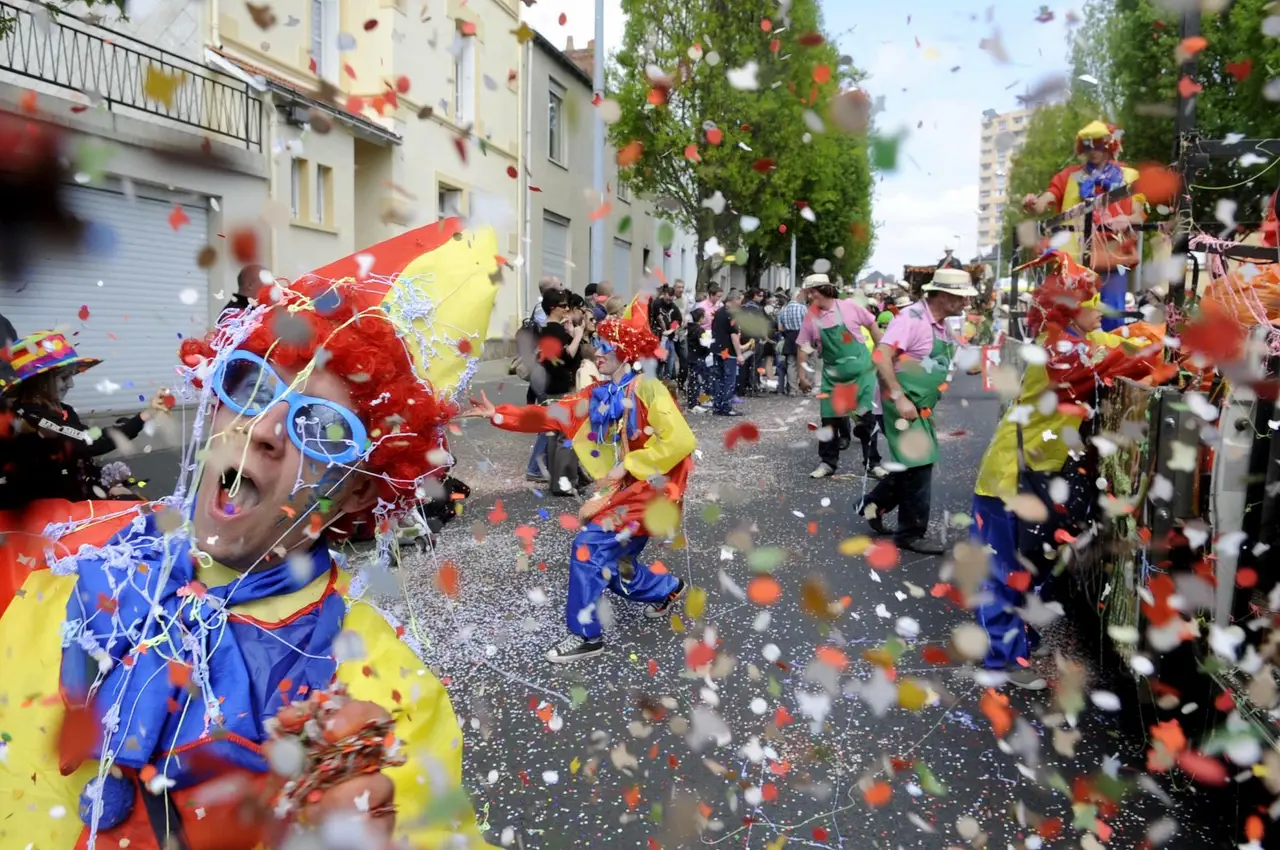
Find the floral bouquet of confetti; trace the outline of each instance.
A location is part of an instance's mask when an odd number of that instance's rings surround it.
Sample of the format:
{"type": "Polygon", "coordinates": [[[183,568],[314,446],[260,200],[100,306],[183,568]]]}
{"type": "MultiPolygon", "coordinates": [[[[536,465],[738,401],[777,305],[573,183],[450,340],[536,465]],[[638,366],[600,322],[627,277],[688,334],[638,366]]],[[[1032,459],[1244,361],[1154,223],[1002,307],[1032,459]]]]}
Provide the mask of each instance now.
{"type": "MultiPolygon", "coordinates": [[[[328,691],[312,692],[306,700],[290,704],[268,723],[269,741],[267,755],[273,773],[286,780],[272,800],[276,817],[294,819],[301,818],[309,807],[318,803],[328,789],[362,775],[372,774],[405,764],[406,758],[400,751],[400,742],[395,735],[393,719],[373,720],[366,723],[353,734],[339,738],[326,729],[327,721],[351,700],[340,685],[328,691]]],[[[388,806],[363,812],[372,818],[393,813],[393,807],[388,806]]]]}

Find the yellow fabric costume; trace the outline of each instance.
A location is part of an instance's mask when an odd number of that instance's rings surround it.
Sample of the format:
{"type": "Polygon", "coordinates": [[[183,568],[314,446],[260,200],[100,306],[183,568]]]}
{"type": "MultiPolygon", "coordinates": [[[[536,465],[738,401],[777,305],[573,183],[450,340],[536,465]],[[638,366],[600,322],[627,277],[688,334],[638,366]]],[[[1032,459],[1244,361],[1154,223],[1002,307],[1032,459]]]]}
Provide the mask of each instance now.
{"type": "MultiPolygon", "coordinates": [[[[85,828],[77,814],[79,793],[98,772],[97,762],[86,763],[68,777],[60,774],[56,742],[65,707],[59,695],[62,614],[75,584],[75,575],[58,575],[42,568],[32,571],[0,620],[0,652],[4,674],[0,679],[0,729],[7,733],[4,764],[0,764],[0,798],[9,817],[0,818],[0,848],[38,848],[42,850],[71,850],[85,828]]],[[[396,786],[397,834],[416,848],[443,847],[456,832],[441,817],[441,808],[463,821],[459,831],[470,839],[470,847],[486,847],[469,808],[462,813],[445,798],[461,791],[462,735],[445,689],[376,610],[363,602],[350,603],[342,627],[361,636],[366,653],[362,659],[338,665],[337,680],[348,686],[350,697],[398,710],[396,730],[411,757],[408,764],[386,771],[396,786]]],[[[231,608],[270,625],[281,621],[320,599],[329,584],[326,576],[293,593],[231,608]]],[[[239,574],[215,564],[201,569],[201,579],[209,588],[231,583],[239,574]]]]}

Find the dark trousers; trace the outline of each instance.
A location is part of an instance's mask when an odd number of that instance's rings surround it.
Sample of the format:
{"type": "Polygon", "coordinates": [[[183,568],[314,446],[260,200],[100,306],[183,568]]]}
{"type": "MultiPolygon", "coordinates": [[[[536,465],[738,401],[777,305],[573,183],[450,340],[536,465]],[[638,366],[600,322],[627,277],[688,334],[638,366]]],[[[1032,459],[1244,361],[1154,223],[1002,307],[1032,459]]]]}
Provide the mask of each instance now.
{"type": "Polygon", "coordinates": [[[880,481],[866,498],[862,508],[874,504],[878,516],[883,517],[896,509],[898,513],[894,538],[900,544],[918,539],[927,533],[931,501],[932,464],[893,472],[880,481]]]}
{"type": "Polygon", "coordinates": [[[789,374],[793,364],[797,370],[797,377],[799,377],[796,341],[798,337],[798,331],[790,331],[784,330],[781,334],[781,338],[777,346],[775,365],[778,384],[776,392],[786,395],[790,392],[791,383],[789,374]]]}
{"type": "Polygon", "coordinates": [[[714,401],[713,406],[714,412],[724,414],[732,411],[732,403],[735,393],[737,382],[739,364],[736,357],[731,354],[722,358],[719,354],[713,355],[715,376],[714,385],[714,401]]]}
{"type": "Polygon", "coordinates": [[[678,365],[677,383],[679,387],[685,387],[689,379],[689,351],[687,334],[675,340],[675,349],[678,365]]]}
{"type": "Polygon", "coordinates": [[[851,446],[851,436],[856,436],[861,442],[864,468],[869,470],[880,464],[881,458],[878,447],[879,426],[873,413],[869,410],[858,416],[852,424],[849,416],[822,418],[822,426],[832,428],[832,439],[818,443],[819,459],[833,469],[837,469],[840,453],[851,446]]]}
{"type": "Polygon", "coordinates": [[[687,384],[688,404],[691,408],[701,403],[700,399],[703,393],[714,398],[714,384],[711,369],[706,362],[705,357],[692,357],[688,363],[688,380],[687,384]]]}

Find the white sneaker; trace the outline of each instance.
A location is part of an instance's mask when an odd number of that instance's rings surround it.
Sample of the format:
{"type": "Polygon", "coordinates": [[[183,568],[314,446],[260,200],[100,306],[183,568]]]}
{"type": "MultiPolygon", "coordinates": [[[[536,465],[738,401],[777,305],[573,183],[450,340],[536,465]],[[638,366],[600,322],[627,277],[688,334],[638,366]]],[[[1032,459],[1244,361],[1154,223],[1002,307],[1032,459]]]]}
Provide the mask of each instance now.
{"type": "Polygon", "coordinates": [[[877,479],[883,479],[888,476],[889,472],[883,465],[877,465],[871,469],[870,474],[877,479]]]}
{"type": "Polygon", "coordinates": [[[810,473],[810,477],[814,479],[820,479],[828,477],[835,473],[835,469],[825,463],[821,463],[814,471],[810,473]]]}
{"type": "Polygon", "coordinates": [[[1032,669],[1026,668],[1019,668],[1006,671],[1006,675],[1008,683],[1022,689],[1037,691],[1045,689],[1047,685],[1047,681],[1032,669]]]}
{"type": "Polygon", "coordinates": [[[546,653],[545,657],[548,662],[556,664],[565,664],[600,655],[604,650],[604,644],[603,639],[589,640],[575,634],[569,634],[546,653]]]}

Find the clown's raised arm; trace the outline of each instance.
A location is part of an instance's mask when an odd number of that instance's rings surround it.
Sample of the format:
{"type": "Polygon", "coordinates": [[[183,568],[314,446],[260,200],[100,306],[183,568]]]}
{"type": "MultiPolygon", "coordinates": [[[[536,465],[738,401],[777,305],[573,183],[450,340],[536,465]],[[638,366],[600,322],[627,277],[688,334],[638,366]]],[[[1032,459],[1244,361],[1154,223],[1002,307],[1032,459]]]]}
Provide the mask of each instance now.
{"type": "Polygon", "coordinates": [[[290,283],[265,285],[250,310],[232,316],[204,340],[188,339],[182,347],[183,371],[200,402],[198,470],[173,499],[151,504],[40,502],[0,517],[0,658],[0,729],[8,730],[0,764],[0,798],[17,807],[0,828],[0,845],[71,849],[79,846],[250,850],[330,814],[354,817],[370,848],[393,838],[415,847],[486,847],[461,784],[462,737],[446,691],[395,624],[350,590],[348,577],[329,548],[351,517],[378,505],[385,516],[413,508],[422,479],[444,462],[443,428],[454,409],[449,395],[465,383],[487,327],[498,271],[493,234],[468,234],[453,220],[415,230],[290,283]],[[335,745],[362,758],[368,770],[314,773],[300,754],[283,782],[272,729],[305,701],[331,708],[335,745]],[[290,788],[320,782],[315,796],[290,797],[290,788]]]}

